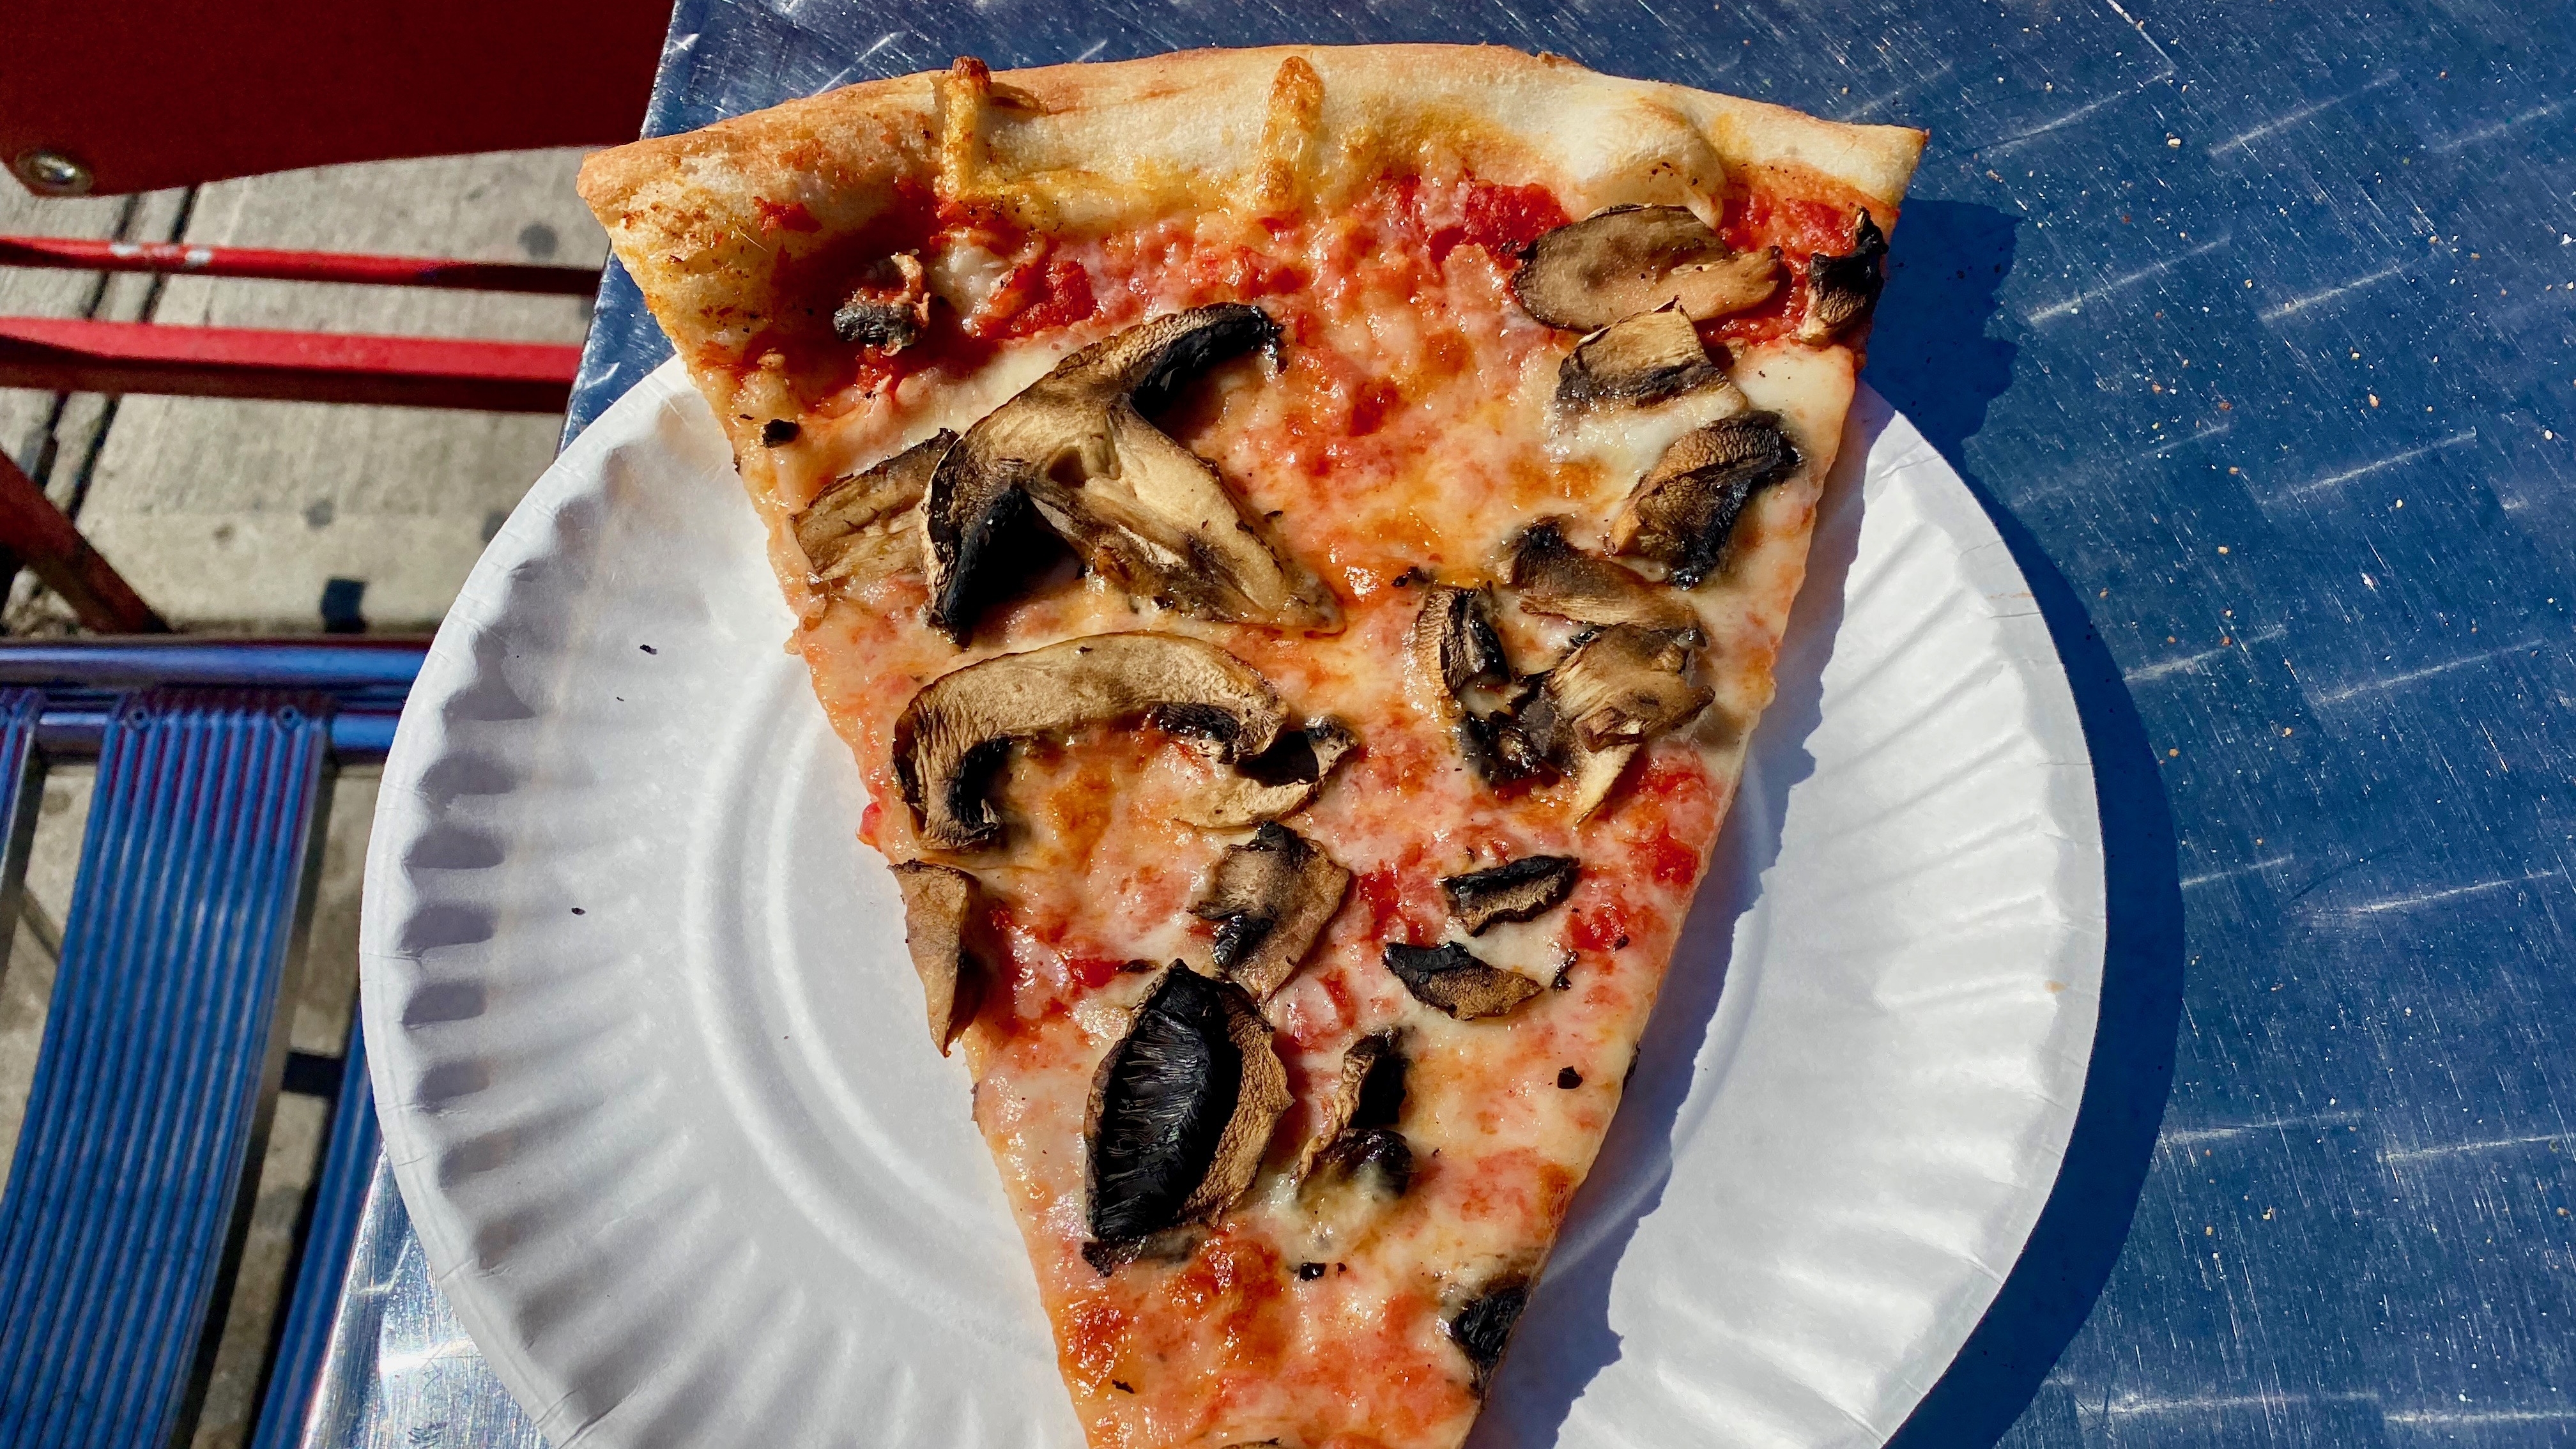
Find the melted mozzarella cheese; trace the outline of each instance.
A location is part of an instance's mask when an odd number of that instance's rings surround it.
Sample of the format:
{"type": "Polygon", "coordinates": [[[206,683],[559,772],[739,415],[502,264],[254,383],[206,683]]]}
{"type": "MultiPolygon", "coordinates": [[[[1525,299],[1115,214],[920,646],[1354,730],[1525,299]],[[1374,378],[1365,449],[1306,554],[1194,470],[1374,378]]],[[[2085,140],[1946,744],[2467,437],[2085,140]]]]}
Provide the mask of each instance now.
{"type": "MultiPolygon", "coordinates": [[[[812,478],[869,464],[942,426],[962,431],[1077,345],[1159,312],[1225,299],[1249,247],[1305,276],[1297,291],[1261,297],[1291,339],[1276,372],[1251,364],[1222,373],[1169,425],[1344,596],[1341,633],[1307,638],[1180,617],[1122,597],[1098,577],[1041,588],[994,615],[968,655],[922,626],[920,580],[905,575],[819,610],[797,639],[883,813],[874,838],[897,859],[920,853],[888,756],[893,718],[923,682],[980,656],[1113,629],[1162,628],[1216,641],[1270,678],[1293,716],[1334,715],[1356,728],[1362,747],[1289,824],[1354,874],[1341,911],[1265,1011],[1299,1100],[1280,1123],[1261,1179],[1228,1213],[1108,1276],[1088,1264],[1083,1138],[1094,1072],[1153,978],[1117,964],[1205,958],[1210,926],[1189,913],[1226,838],[1178,825],[1172,807],[1204,767],[1150,731],[1121,725],[1015,751],[998,788],[1009,845],[956,862],[975,871],[1000,913],[999,984],[965,1038],[978,1120],[1028,1248],[1076,1407],[1096,1449],[1213,1449],[1250,1442],[1456,1449],[1480,1404],[1474,1372],[1442,1325],[1480,1292],[1538,1271],[1607,1128],[1759,709],[1851,381],[1847,353],[1748,353],[1728,387],[1555,430],[1545,402],[1571,337],[1542,330],[1514,309],[1493,258],[1469,246],[1435,267],[1396,215],[1363,211],[1273,234],[1212,217],[1065,248],[1092,270],[1103,314],[1081,328],[1009,347],[971,380],[916,378],[793,450],[812,478]],[[1725,723],[1642,749],[1608,808],[1578,822],[1564,784],[1501,795],[1478,779],[1402,662],[1424,572],[1457,583],[1492,575],[1499,543],[1535,517],[1571,515],[1591,534],[1674,437],[1751,405],[1781,410],[1809,465],[1748,508],[1735,564],[1692,595],[1711,636],[1704,660],[1725,723]],[[1320,1208],[1293,1178],[1300,1151],[1351,1041],[1396,1030],[1411,1064],[1399,1128],[1414,1156],[1412,1185],[1394,1202],[1320,1208]],[[1463,939],[1482,960],[1553,986],[1505,1017],[1461,1023],[1416,1000],[1382,965],[1386,943],[1463,939]],[[1583,871],[1567,902],[1536,919],[1461,938],[1435,885],[1439,877],[1535,853],[1575,855],[1583,871]]],[[[1502,623],[1524,667],[1539,667],[1568,627],[1512,612],[1502,623]]]]}

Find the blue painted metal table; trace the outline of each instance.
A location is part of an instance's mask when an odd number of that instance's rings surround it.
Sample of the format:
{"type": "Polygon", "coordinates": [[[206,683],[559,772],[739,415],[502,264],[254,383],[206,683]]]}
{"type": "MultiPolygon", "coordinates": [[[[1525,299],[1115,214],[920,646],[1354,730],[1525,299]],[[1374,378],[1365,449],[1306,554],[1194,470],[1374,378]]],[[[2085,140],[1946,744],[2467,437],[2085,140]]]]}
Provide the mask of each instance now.
{"type": "MultiPolygon", "coordinates": [[[[2576,1178],[2568,1106],[2576,1100],[2576,668],[2568,626],[2576,579],[2576,51],[2566,9],[2441,0],[2362,5],[2141,0],[1535,1],[1508,9],[1229,0],[683,1],[648,125],[667,133],[834,85],[982,56],[998,67],[1289,40],[1488,39],[1849,118],[1922,125],[1934,138],[1899,228],[1868,374],[1977,488],[2043,601],[2086,717],[2109,852],[2112,945],[2094,1070],[2064,1179],[1994,1311],[1898,1442],[1927,1446],[2571,1444],[2576,1433],[2576,1178]]],[[[425,1283],[397,1199],[380,1175],[313,1443],[533,1443],[425,1283]]],[[[629,282],[610,275],[574,407],[577,430],[667,351],[629,282]]]]}

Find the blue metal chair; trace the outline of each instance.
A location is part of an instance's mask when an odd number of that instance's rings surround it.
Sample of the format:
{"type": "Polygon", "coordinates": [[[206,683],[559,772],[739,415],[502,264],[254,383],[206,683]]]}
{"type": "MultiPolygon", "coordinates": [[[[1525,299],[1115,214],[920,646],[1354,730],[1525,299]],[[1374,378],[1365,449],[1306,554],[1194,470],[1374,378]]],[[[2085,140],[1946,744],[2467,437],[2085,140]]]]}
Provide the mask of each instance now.
{"type": "Polygon", "coordinates": [[[324,803],[339,765],[381,759],[425,647],[415,642],[211,643],[112,641],[0,645],[0,953],[12,934],[46,765],[95,757],[98,773],[37,1067],[0,1214],[0,1448],[163,1449],[192,1422],[212,1360],[272,1104],[281,1085],[332,1096],[334,1112],[251,1438],[254,1449],[294,1443],[316,1380],[378,1140],[357,1026],[341,1059],[290,1062],[280,1013],[309,913],[324,803]]]}

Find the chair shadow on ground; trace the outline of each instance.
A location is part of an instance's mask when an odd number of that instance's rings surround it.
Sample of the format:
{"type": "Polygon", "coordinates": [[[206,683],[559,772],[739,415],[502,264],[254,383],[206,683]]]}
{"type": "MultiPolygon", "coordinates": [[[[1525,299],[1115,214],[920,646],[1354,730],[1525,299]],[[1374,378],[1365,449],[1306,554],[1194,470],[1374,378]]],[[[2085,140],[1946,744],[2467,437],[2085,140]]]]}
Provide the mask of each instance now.
{"type": "MultiPolygon", "coordinates": [[[[2016,246],[2018,219],[1978,205],[1919,198],[1905,208],[1872,338],[1868,379],[1953,464],[1990,517],[2029,584],[2064,665],[2092,758],[2105,859],[2107,938],[2100,1016],[2082,1099],[2061,1172],[2024,1251],[1965,1347],[1890,1441],[1890,1449],[1987,1449],[2008,1431],[2085,1319],[2118,1258],[2150,1163],[2172,1076],[2185,959],[2173,822],[2142,724],[2119,671],[2076,594],[2026,529],[1970,470],[1963,447],[2010,381],[2015,344],[1985,335],[2016,246]]],[[[1640,1052],[1640,1064],[1497,1389],[1498,1410],[1480,1420],[1469,1449],[1517,1449],[1554,1443],[1576,1399],[1621,1350],[1608,1313],[1612,1276],[1639,1223],[1660,1204],[1669,1171],[1668,1142],[1717,1018],[1736,921],[1758,901],[1758,878],[1776,856],[1789,791],[1814,768],[1803,744],[1815,727],[1862,512],[1856,497],[1821,513],[1808,576],[1778,668],[1778,695],[1763,720],[1746,781],[1716,852],[1755,885],[1739,898],[1708,892],[1694,911],[1640,1052]]]]}

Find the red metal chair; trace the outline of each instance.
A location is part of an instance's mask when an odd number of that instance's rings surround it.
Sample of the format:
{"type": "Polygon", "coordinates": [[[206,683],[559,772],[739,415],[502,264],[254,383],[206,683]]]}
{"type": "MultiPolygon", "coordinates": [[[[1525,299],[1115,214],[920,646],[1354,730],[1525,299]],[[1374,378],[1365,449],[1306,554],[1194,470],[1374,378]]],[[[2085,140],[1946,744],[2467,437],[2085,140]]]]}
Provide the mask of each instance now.
{"type": "MultiPolygon", "coordinates": [[[[160,0],[153,4],[26,5],[10,16],[12,68],[0,95],[0,156],[27,189],[56,197],[138,191],[329,163],[625,140],[637,132],[659,57],[663,11],[631,0],[456,0],[434,7],[348,4],[343,0],[160,0]]],[[[579,348],[535,343],[323,334],[61,318],[0,317],[0,386],[60,392],[147,393],[561,413],[578,364],[579,348]]],[[[0,265],[589,295],[598,274],[570,267],[0,236],[0,265]]],[[[13,461],[0,454],[0,547],[37,573],[92,631],[162,633],[167,627],[13,461]]]]}

